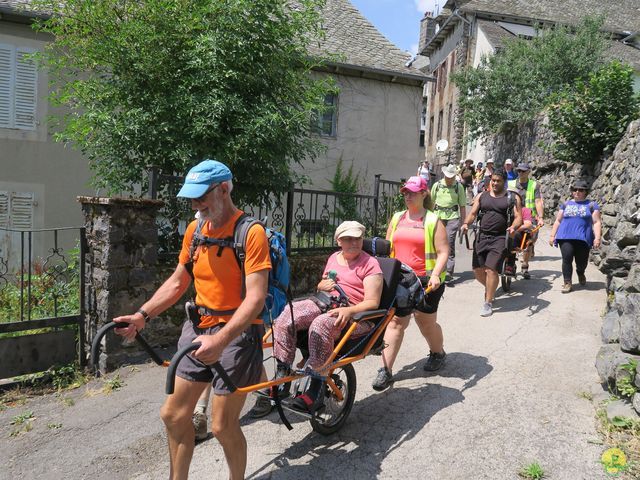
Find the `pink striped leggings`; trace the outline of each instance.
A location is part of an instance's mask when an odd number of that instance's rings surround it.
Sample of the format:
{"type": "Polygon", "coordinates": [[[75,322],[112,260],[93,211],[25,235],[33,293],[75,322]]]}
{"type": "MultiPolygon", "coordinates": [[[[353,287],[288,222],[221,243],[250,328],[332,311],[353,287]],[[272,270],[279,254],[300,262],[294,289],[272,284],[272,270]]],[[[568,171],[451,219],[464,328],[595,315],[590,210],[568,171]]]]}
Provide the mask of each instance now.
{"type": "MultiPolygon", "coordinates": [[[[308,330],[309,356],[309,365],[312,369],[316,369],[323,365],[329,357],[334,348],[334,344],[340,335],[341,329],[333,325],[337,317],[331,317],[328,313],[322,314],[318,306],[312,300],[301,300],[293,303],[293,310],[295,330],[308,330]]],[[[275,321],[273,329],[274,339],[274,354],[276,359],[289,365],[293,364],[296,348],[296,339],[293,335],[291,324],[291,312],[288,306],[275,321]]],[[[373,327],[372,322],[360,322],[351,338],[356,338],[369,332],[373,327]]]]}

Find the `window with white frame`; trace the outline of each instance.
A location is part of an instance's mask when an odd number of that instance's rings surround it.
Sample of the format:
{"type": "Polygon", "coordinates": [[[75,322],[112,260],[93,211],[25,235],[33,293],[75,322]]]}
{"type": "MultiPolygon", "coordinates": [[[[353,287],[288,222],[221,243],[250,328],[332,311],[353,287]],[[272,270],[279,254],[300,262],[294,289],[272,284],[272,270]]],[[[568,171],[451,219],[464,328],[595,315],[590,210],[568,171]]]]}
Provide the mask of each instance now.
{"type": "Polygon", "coordinates": [[[338,95],[331,93],[326,95],[325,94],[324,103],[325,107],[323,112],[317,112],[313,115],[312,124],[312,129],[317,135],[335,137],[337,134],[337,109],[338,95]]]}
{"type": "Polygon", "coordinates": [[[0,191],[0,228],[7,228],[21,230],[28,230],[33,228],[33,221],[35,201],[35,196],[33,192],[18,192],[0,191]]]}
{"type": "Polygon", "coordinates": [[[19,47],[0,43],[0,128],[5,128],[27,130],[36,130],[36,122],[37,84],[38,75],[36,63],[30,55],[34,53],[34,49],[19,47]]]}

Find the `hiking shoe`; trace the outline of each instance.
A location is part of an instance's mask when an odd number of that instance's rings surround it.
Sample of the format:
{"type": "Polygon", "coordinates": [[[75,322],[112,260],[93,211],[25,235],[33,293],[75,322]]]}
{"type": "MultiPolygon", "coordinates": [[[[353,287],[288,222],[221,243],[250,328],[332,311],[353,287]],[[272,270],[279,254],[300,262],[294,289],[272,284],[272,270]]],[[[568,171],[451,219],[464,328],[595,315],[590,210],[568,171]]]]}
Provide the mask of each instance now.
{"type": "Polygon", "coordinates": [[[562,288],[562,293],[570,293],[572,290],[572,286],[571,282],[565,282],[562,288]]]}
{"type": "Polygon", "coordinates": [[[423,367],[424,371],[436,371],[440,369],[444,365],[446,356],[446,352],[444,350],[439,353],[434,352],[430,352],[427,361],[423,367]]]}
{"type": "Polygon", "coordinates": [[[586,284],[586,277],[584,273],[580,274],[581,273],[578,273],[578,277],[579,283],[581,286],[585,286],[586,284]]]}
{"type": "Polygon", "coordinates": [[[379,369],[376,377],[372,384],[372,388],[377,391],[382,391],[386,389],[392,385],[393,381],[393,377],[390,371],[385,367],[379,369]]]}
{"type": "Polygon", "coordinates": [[[205,440],[208,436],[208,416],[203,412],[193,412],[192,420],[195,432],[195,440],[198,441],[205,440]]]}
{"type": "Polygon", "coordinates": [[[270,400],[268,396],[258,395],[255,403],[251,410],[248,413],[251,418],[259,418],[263,417],[267,415],[272,411],[273,407],[270,400]]]}
{"type": "Polygon", "coordinates": [[[492,304],[488,302],[485,302],[483,305],[482,310],[481,308],[480,316],[485,317],[491,316],[492,314],[492,304]]]}
{"type": "Polygon", "coordinates": [[[523,278],[527,280],[531,278],[530,274],[528,270],[528,265],[524,266],[523,264],[522,269],[523,278]]]}

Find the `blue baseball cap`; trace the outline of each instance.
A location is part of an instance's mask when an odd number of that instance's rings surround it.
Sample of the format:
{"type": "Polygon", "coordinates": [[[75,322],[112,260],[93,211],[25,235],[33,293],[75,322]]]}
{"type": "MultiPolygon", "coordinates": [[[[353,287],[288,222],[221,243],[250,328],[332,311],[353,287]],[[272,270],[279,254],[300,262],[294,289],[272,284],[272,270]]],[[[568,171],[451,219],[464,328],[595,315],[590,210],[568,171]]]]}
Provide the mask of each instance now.
{"type": "Polygon", "coordinates": [[[201,162],[189,170],[186,176],[184,184],[178,193],[176,197],[197,198],[205,194],[209,187],[213,184],[229,180],[233,177],[229,168],[221,162],[214,160],[208,159],[201,162]]]}

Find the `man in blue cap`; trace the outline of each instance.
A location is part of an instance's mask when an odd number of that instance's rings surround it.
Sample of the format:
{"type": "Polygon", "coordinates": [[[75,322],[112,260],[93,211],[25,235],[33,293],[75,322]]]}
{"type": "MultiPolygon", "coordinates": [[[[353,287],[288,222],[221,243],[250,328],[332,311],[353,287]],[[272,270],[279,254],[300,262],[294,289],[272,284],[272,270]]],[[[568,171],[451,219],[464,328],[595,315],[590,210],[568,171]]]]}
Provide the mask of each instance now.
{"type": "MultiPolygon", "coordinates": [[[[212,430],[223,448],[232,479],[244,479],[247,454],[246,440],[241,430],[239,419],[247,394],[231,393],[211,365],[218,361],[238,387],[258,383],[262,372],[262,338],[264,330],[260,316],[266,298],[270,263],[268,241],[263,227],[258,224],[251,227],[247,236],[244,265],[246,294],[242,297],[242,276],[233,248],[192,244],[198,223],[195,219],[186,229],[176,270],[154,294],[135,314],[114,318],[116,322],[129,322],[128,326],[114,330],[120,335],[133,340],[136,333],[144,328],[147,321],[165,311],[181,298],[193,280],[196,293],[195,306],[183,326],[178,348],[197,341],[202,346],[181,360],[178,368],[174,394],[167,397],[160,413],[166,427],[170,453],[171,479],[186,479],[194,448],[194,431],[192,415],[199,397],[209,384],[213,384],[212,430]]],[[[244,212],[236,208],[231,198],[233,186],[231,172],[226,165],[214,160],[204,160],[190,170],[178,195],[191,200],[192,207],[203,221],[201,234],[207,237],[221,239],[233,237],[235,223],[244,212]]]]}

